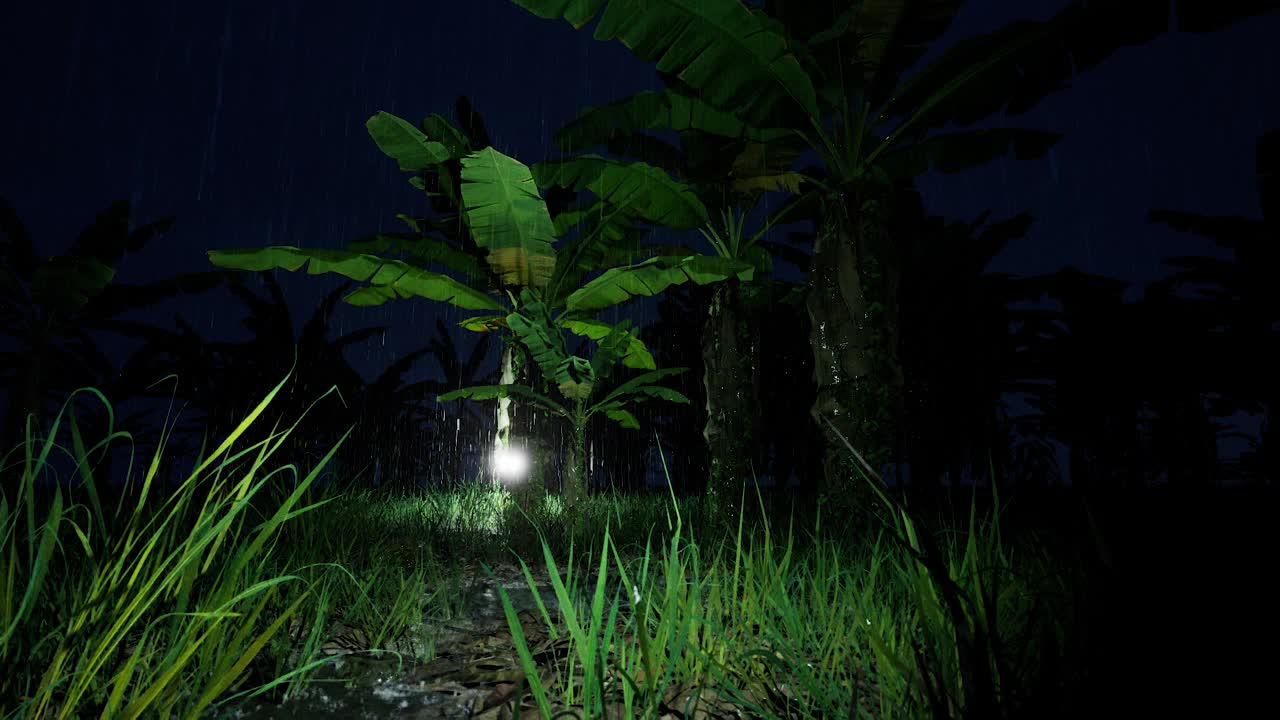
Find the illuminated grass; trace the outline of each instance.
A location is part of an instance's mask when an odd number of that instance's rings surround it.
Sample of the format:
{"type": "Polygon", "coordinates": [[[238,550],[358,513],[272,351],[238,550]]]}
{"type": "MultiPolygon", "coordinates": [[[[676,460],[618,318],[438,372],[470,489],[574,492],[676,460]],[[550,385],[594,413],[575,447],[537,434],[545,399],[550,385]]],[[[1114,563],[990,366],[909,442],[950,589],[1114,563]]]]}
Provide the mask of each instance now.
{"type": "Polygon", "coordinates": [[[108,443],[131,440],[119,432],[87,447],[69,402],[47,438],[32,437],[5,459],[6,495],[0,503],[0,629],[0,662],[14,670],[0,675],[0,717],[192,717],[256,694],[284,700],[305,687],[330,658],[322,648],[333,627],[358,628],[368,647],[355,652],[394,654],[408,663],[430,659],[433,649],[417,641],[415,629],[424,617],[460,615],[459,568],[465,563],[519,562],[532,589],[536,567],[545,566],[559,609],[537,605],[550,634],[565,650],[548,666],[529,647],[505,589],[499,591],[537,715],[656,717],[701,707],[708,712],[770,718],[962,717],[983,703],[995,703],[985,717],[1002,717],[1043,707],[1045,686],[1066,694],[1072,676],[1043,669],[1042,655],[1062,655],[1072,632],[1072,580],[1038,544],[1007,545],[993,517],[972,511],[965,527],[927,534],[915,517],[884,496],[885,527],[835,529],[830,504],[811,513],[778,496],[737,504],[751,511],[726,519],[705,498],[595,495],[567,515],[554,495],[522,508],[507,492],[487,487],[406,495],[361,491],[326,495],[311,486],[326,461],[301,473],[290,465],[267,470],[294,425],[249,441],[249,432],[280,386],[176,488],[160,487],[164,439],[141,475],[123,490],[106,487],[96,472],[108,443]],[[75,477],[53,477],[60,460],[70,460],[75,477]]]}

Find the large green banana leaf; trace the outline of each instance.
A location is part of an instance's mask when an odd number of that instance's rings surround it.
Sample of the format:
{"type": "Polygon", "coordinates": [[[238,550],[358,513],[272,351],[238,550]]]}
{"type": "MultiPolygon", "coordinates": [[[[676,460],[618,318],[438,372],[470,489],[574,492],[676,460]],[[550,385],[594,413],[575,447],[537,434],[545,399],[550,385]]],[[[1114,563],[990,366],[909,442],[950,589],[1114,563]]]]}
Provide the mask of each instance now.
{"type": "Polygon", "coordinates": [[[555,271],[544,295],[550,304],[558,306],[568,294],[579,287],[586,272],[633,263],[652,254],[641,245],[648,228],[639,225],[640,218],[632,209],[616,207],[605,201],[598,199],[586,207],[571,209],[561,213],[555,219],[558,235],[565,236],[576,227],[577,233],[558,249],[555,271]]]}
{"type": "Polygon", "coordinates": [[[555,267],[555,252],[552,247],[556,231],[529,167],[489,147],[462,158],[462,169],[464,212],[471,235],[477,245],[487,250],[487,259],[493,271],[504,285],[545,288],[555,267]]]}
{"type": "Polygon", "coordinates": [[[660,91],[644,91],[604,106],[586,108],[554,135],[553,140],[562,151],[569,152],[581,151],[607,142],[619,133],[627,134],[648,130],[685,132],[693,129],[725,137],[762,141],[768,141],[795,134],[787,129],[757,129],[729,113],[716,108],[700,98],[691,97],[672,89],[660,91]]]}
{"type": "MultiPolygon", "coordinates": [[[[634,330],[627,329],[625,335],[625,350],[621,356],[621,361],[623,365],[630,368],[651,370],[656,369],[655,360],[645,344],[634,330]]],[[[586,319],[562,319],[559,324],[572,333],[589,338],[598,342],[607,337],[617,328],[601,321],[586,319]]]]}
{"type": "Polygon", "coordinates": [[[540,186],[558,185],[576,190],[586,189],[615,206],[629,208],[645,220],[675,229],[693,229],[703,226],[709,217],[706,208],[691,188],[669,176],[665,171],[642,162],[626,162],[594,155],[583,155],[558,160],[544,161],[533,166],[534,176],[540,186]]]}
{"type": "Polygon", "coordinates": [[[615,388],[599,403],[592,408],[592,412],[635,395],[640,394],[667,399],[676,402],[688,402],[687,398],[676,391],[651,384],[666,377],[681,374],[689,370],[685,367],[675,367],[653,370],[634,377],[615,388]]]}
{"type": "Polygon", "coordinates": [[[488,385],[467,387],[437,396],[437,402],[446,402],[461,399],[484,400],[499,399],[515,396],[528,400],[555,414],[565,417],[570,417],[570,413],[560,404],[551,398],[529,387],[516,384],[507,384],[503,385],[488,385]]]}
{"type": "Polygon", "coordinates": [[[591,359],[590,365],[595,379],[602,382],[611,374],[613,366],[618,362],[627,351],[629,338],[631,337],[629,321],[624,320],[612,328],[609,333],[599,340],[597,348],[591,359]]]}
{"type": "Polygon", "coordinates": [[[446,149],[451,159],[459,159],[472,151],[469,139],[457,128],[445,118],[437,114],[430,114],[420,124],[421,130],[428,138],[436,138],[446,149]]]}
{"type": "Polygon", "coordinates": [[[618,304],[639,296],[651,296],[664,291],[668,286],[692,282],[701,285],[736,277],[743,281],[750,281],[753,276],[753,266],[735,259],[701,255],[683,256],[658,256],[633,265],[608,270],[570,294],[565,303],[567,312],[581,312],[597,310],[618,304]]]}
{"type": "Polygon", "coordinates": [[[527,349],[547,379],[559,383],[567,379],[558,375],[562,372],[562,365],[569,356],[562,334],[552,319],[549,310],[543,302],[529,290],[525,289],[521,293],[519,310],[508,315],[506,319],[507,325],[527,349]]]}
{"type": "Polygon", "coordinates": [[[390,260],[376,256],[338,250],[304,249],[288,246],[271,246],[254,249],[211,250],[207,253],[213,265],[235,269],[257,271],[278,268],[293,272],[307,265],[308,274],[336,273],[357,281],[370,283],[343,297],[348,304],[365,306],[381,304],[390,299],[418,296],[449,303],[465,309],[480,310],[499,310],[502,306],[492,297],[484,292],[467,286],[447,276],[410,265],[400,260],[390,260]]]}
{"type": "Polygon", "coordinates": [[[392,114],[380,111],[366,121],[366,126],[373,140],[384,153],[398,162],[400,170],[418,172],[424,170],[431,166],[443,163],[450,159],[451,153],[444,144],[430,139],[410,123],[392,114]]]}
{"type": "Polygon", "coordinates": [[[365,254],[370,253],[386,254],[403,253],[419,265],[437,264],[460,273],[469,278],[481,278],[485,276],[484,270],[474,255],[458,248],[439,238],[414,234],[389,233],[380,234],[354,241],[348,244],[346,249],[352,252],[365,254]]]}
{"type": "Polygon", "coordinates": [[[600,14],[594,35],[597,40],[617,39],[643,60],[654,63],[658,71],[675,75],[717,108],[735,108],[746,122],[759,126],[787,104],[812,117],[818,117],[817,100],[812,82],[788,47],[788,39],[776,22],[736,0],[513,0],[516,4],[543,18],[562,17],[578,29],[600,14]]]}

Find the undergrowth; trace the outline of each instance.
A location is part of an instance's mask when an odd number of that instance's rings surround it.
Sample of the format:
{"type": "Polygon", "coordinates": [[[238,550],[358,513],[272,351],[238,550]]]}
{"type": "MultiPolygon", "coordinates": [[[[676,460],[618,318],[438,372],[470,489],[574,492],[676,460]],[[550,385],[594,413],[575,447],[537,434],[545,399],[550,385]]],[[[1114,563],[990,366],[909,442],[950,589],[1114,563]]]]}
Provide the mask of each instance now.
{"type": "Polygon", "coordinates": [[[554,494],[521,503],[503,489],[477,484],[460,491],[393,494],[317,487],[315,480],[334,451],[310,468],[298,468],[275,455],[306,418],[256,434],[282,381],[230,435],[202,453],[188,477],[174,486],[161,483],[166,433],[144,465],[130,464],[123,486],[109,482],[110,453],[133,440],[115,429],[89,444],[76,422],[76,399],[110,405],[93,389],[76,393],[43,436],[33,431],[3,461],[4,493],[0,503],[0,664],[0,717],[196,717],[256,696],[280,702],[298,693],[343,652],[390,654],[409,666],[432,656],[415,632],[424,618],[465,614],[457,591],[462,566],[519,562],[531,587],[542,565],[560,602],[557,610],[538,605],[550,636],[569,643],[553,684],[545,684],[505,591],[500,592],[527,679],[520,692],[532,695],[541,715],[652,717],[695,710],[775,718],[1050,717],[1063,714],[1078,676],[1070,661],[1078,648],[1078,577],[1034,539],[1002,537],[997,507],[980,513],[975,501],[963,526],[933,531],[866,472],[879,497],[881,525],[849,527],[837,500],[809,508],[784,496],[743,495],[741,514],[724,518],[707,499],[598,493],[569,508],[554,494]],[[337,626],[359,631],[364,648],[337,652],[327,641],[337,626]]]}

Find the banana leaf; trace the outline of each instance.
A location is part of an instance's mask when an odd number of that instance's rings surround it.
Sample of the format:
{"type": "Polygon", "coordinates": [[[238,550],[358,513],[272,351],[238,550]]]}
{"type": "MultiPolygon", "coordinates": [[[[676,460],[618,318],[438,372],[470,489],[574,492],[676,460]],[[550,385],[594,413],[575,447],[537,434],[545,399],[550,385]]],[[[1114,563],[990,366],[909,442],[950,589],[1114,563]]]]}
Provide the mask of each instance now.
{"type": "Polygon", "coordinates": [[[487,259],[493,271],[503,284],[524,287],[545,288],[555,267],[555,252],[552,247],[555,237],[555,229],[544,201],[528,167],[490,147],[467,156],[462,161],[462,184],[463,209],[471,235],[477,245],[487,250],[487,259]]]}
{"type": "Polygon", "coordinates": [[[495,385],[475,386],[464,388],[437,396],[437,402],[446,402],[462,399],[482,400],[499,399],[516,396],[529,401],[552,413],[568,418],[571,414],[560,404],[551,398],[529,387],[516,384],[506,384],[504,385],[495,385]]]}
{"type": "Polygon", "coordinates": [[[709,217],[706,208],[689,186],[672,178],[663,170],[641,162],[626,162],[594,155],[582,155],[563,159],[546,161],[534,165],[532,171],[540,186],[558,185],[575,190],[587,189],[600,198],[616,206],[628,208],[647,221],[675,229],[691,229],[703,226],[709,217]]]}
{"type": "Polygon", "coordinates": [[[400,170],[418,172],[447,161],[451,156],[447,147],[439,142],[433,141],[410,123],[392,114],[380,111],[366,121],[366,126],[371,137],[384,153],[398,162],[400,170]]]}
{"type": "MultiPolygon", "coordinates": [[[[656,364],[651,353],[635,331],[628,329],[625,336],[625,351],[620,358],[623,365],[630,368],[651,370],[656,369],[656,364]]],[[[560,323],[562,327],[575,334],[597,341],[607,337],[617,328],[601,321],[586,319],[562,319],[560,323]]]]}
{"type": "Polygon", "coordinates": [[[207,251],[213,265],[235,269],[260,271],[278,268],[294,272],[306,265],[308,273],[313,275],[332,272],[369,285],[355,290],[343,299],[350,304],[363,306],[378,305],[390,299],[418,296],[449,303],[461,308],[475,310],[501,310],[502,306],[485,292],[469,287],[447,276],[410,265],[402,261],[340,250],[303,249],[290,246],[270,246],[265,248],[220,250],[207,251]]]}
{"type": "Polygon", "coordinates": [[[751,265],[734,259],[701,255],[683,256],[658,256],[633,265],[611,269],[585,284],[566,299],[565,306],[568,312],[592,311],[622,303],[635,297],[656,295],[670,286],[691,282],[702,285],[737,276],[741,281],[750,281],[755,273],[751,265]]]}
{"type": "Polygon", "coordinates": [[[788,105],[811,117],[818,117],[816,94],[810,77],[805,73],[789,47],[788,38],[776,22],[737,0],[513,0],[516,4],[543,18],[563,18],[579,29],[599,15],[594,34],[596,40],[618,39],[642,60],[653,63],[658,71],[677,75],[715,108],[734,108],[747,123],[760,125],[788,105]]]}

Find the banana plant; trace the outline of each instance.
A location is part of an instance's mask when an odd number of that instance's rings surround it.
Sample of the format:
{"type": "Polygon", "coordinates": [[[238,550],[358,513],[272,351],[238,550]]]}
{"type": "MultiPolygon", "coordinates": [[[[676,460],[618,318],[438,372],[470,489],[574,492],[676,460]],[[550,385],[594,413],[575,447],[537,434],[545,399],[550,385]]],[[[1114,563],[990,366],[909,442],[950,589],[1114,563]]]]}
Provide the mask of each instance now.
{"type": "Polygon", "coordinates": [[[113,360],[105,355],[94,333],[105,332],[137,338],[145,326],[123,320],[127,312],[184,294],[203,292],[227,282],[226,272],[204,272],[179,275],[138,284],[123,284],[115,281],[116,267],[127,253],[136,253],[169,231],[173,218],[135,225],[131,205],[122,200],[101,211],[64,253],[42,257],[31,234],[10,203],[0,197],[0,339],[6,347],[0,353],[0,387],[8,394],[8,406],[0,439],[5,450],[20,441],[29,418],[35,416],[37,432],[49,409],[63,403],[66,393],[90,383],[110,390],[118,371],[113,360]]]}
{"type": "MultiPolygon", "coordinates": [[[[368,306],[398,298],[423,297],[486,313],[462,321],[464,329],[487,331],[504,328],[515,292],[532,288],[555,310],[558,326],[596,341],[613,334],[614,327],[593,318],[597,311],[637,297],[653,295],[674,284],[693,282],[704,284],[735,276],[749,278],[753,270],[744,263],[687,252],[635,259],[646,252],[640,246],[641,222],[697,223],[706,211],[688,189],[650,165],[583,159],[571,167],[555,163],[527,166],[489,146],[474,150],[474,141],[437,114],[427,117],[419,127],[393,115],[379,112],[366,123],[375,143],[405,171],[415,173],[410,182],[427,193],[437,214],[430,218],[402,217],[413,233],[402,235],[378,235],[350,244],[346,250],[305,249],[282,246],[242,250],[215,250],[208,253],[213,264],[245,270],[283,269],[313,274],[336,273],[365,284],[343,298],[350,304],[368,306]],[[594,192],[599,200],[558,213],[554,221],[538,187],[543,185],[594,192]]],[[[627,330],[623,365],[652,370],[654,360],[636,333],[627,330]]],[[[505,445],[510,425],[506,396],[499,402],[497,444],[505,445]]],[[[513,356],[508,350],[503,357],[502,382],[514,382],[513,356]]]]}
{"type": "MultiPolygon", "coordinates": [[[[818,221],[807,299],[818,388],[812,414],[835,420],[819,423],[833,449],[841,433],[876,459],[883,459],[901,409],[902,368],[897,355],[898,289],[902,257],[891,227],[893,186],[933,168],[946,173],[964,170],[1013,152],[1020,160],[1041,156],[1058,140],[1058,134],[1018,128],[961,129],[1001,113],[1022,114],[1121,47],[1149,41],[1166,31],[1173,3],[1153,2],[1137,12],[1121,3],[1069,2],[1061,12],[1044,22],[1016,21],[994,32],[963,41],[913,70],[951,23],[963,0],[842,0],[817,4],[766,0],[761,8],[736,0],[637,2],[633,0],[512,0],[517,5],[544,19],[562,18],[579,30],[592,21],[596,40],[617,40],[670,79],[673,90],[641,93],[582,115],[561,134],[561,150],[579,151],[643,131],[692,130],[760,145],[763,156],[800,158],[799,151],[816,153],[820,166],[792,175],[789,161],[743,181],[793,190],[798,178],[818,221]]],[[[1258,11],[1256,6],[1198,0],[1177,3],[1180,31],[1209,32],[1258,11]]],[[[828,484],[843,484],[846,477],[836,464],[827,464],[828,484]]],[[[645,139],[651,154],[667,152],[658,138],[645,139]]]]}
{"type": "Polygon", "coordinates": [[[572,439],[565,465],[564,489],[565,503],[572,505],[582,498],[586,492],[585,441],[588,422],[599,413],[627,428],[638,429],[640,423],[628,407],[653,399],[688,404],[690,399],[677,391],[654,383],[663,378],[685,372],[687,368],[653,369],[631,378],[607,391],[602,390],[614,367],[626,355],[631,331],[629,321],[621,322],[599,341],[590,359],[569,353],[564,336],[565,329],[555,319],[551,310],[533,290],[526,289],[521,292],[518,309],[504,318],[518,341],[537,365],[545,382],[555,386],[563,402],[528,385],[516,384],[487,385],[464,388],[438,396],[441,403],[461,399],[484,400],[516,396],[569,423],[572,439]]]}

